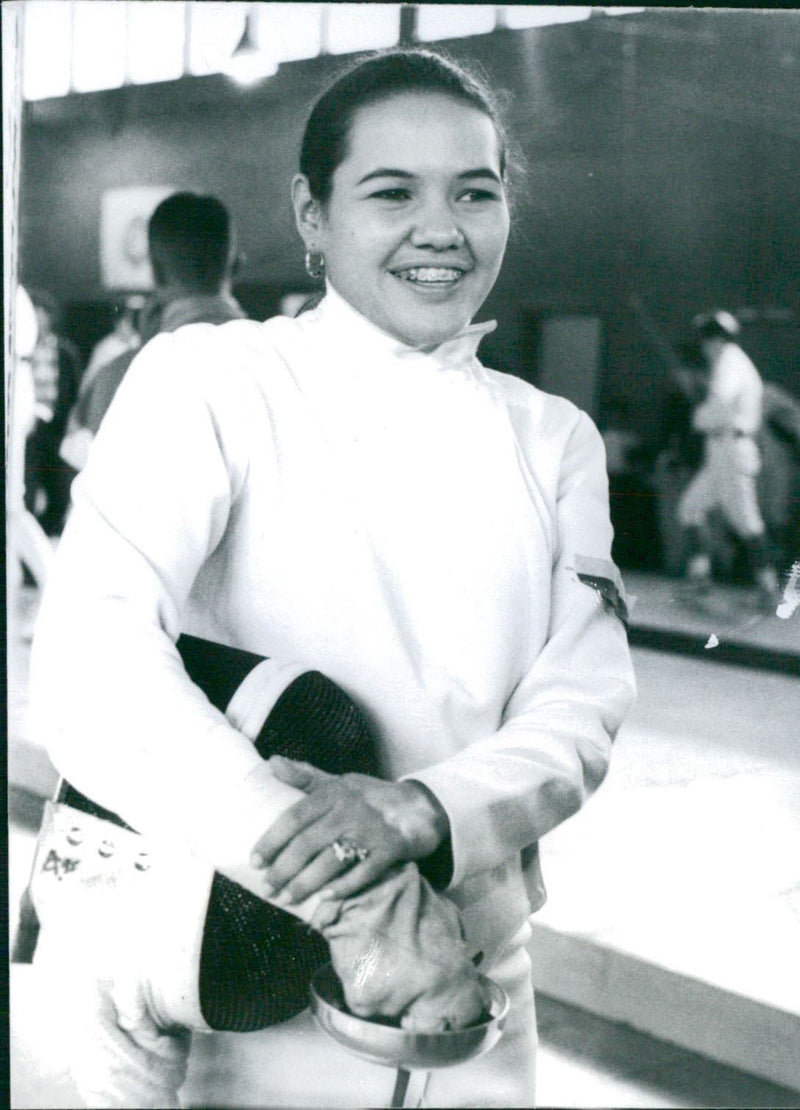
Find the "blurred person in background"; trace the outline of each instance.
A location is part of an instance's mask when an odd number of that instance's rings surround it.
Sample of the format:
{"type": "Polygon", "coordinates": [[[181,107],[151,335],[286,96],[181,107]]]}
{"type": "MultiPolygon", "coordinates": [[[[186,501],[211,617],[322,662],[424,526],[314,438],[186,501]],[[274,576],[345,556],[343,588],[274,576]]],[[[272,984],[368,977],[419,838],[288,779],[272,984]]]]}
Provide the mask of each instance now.
{"type": "Polygon", "coordinates": [[[69,502],[69,489],[74,473],[64,464],[59,452],[66,429],[68,416],[77,396],[81,365],[81,359],[76,347],[60,333],[60,309],[54,298],[44,291],[32,290],[30,294],[36,312],[38,336],[30,361],[35,391],[35,424],[27,440],[25,492],[26,504],[49,536],[58,536],[62,531],[69,502]]]}
{"type": "Polygon", "coordinates": [[[139,328],[139,317],[147,302],[144,295],[132,295],[125,300],[121,307],[117,305],[115,319],[111,332],[101,338],[93,348],[80,384],[80,393],[84,392],[94,379],[98,370],[126,352],[138,349],[141,344],[141,336],[139,328]]]}
{"type": "Polygon", "coordinates": [[[708,383],[708,368],[699,343],[694,339],[677,346],[674,351],[665,345],[661,350],[669,352],[670,374],[667,393],[663,403],[657,440],[658,446],[652,470],[652,482],[656,495],[661,554],[661,568],[671,575],[682,575],[685,563],[683,530],[678,521],[677,508],[683,490],[701,465],[703,454],[703,436],[692,427],[692,411],[706,395],[708,383]]]}
{"type": "Polygon", "coordinates": [[[82,470],[86,463],[90,446],[118,388],[140,347],[159,333],[173,332],[184,325],[196,323],[221,324],[247,315],[232,295],[232,281],[237,255],[235,235],[227,207],[215,197],[184,192],[174,194],[160,203],[151,217],[148,226],[148,247],[156,291],[142,310],[139,321],[139,342],[97,369],[83,389],[71,414],[69,434],[60,448],[62,457],[76,471],[82,470]]]}
{"type": "Polygon", "coordinates": [[[706,397],[709,380],[709,368],[700,343],[695,338],[677,346],[675,360],[671,367],[668,392],[663,406],[659,438],[673,465],[687,471],[695,472],[703,461],[703,435],[694,428],[692,421],[693,411],[706,397]]]}
{"type": "MultiPolygon", "coordinates": [[[[692,412],[692,427],[704,436],[703,463],[682,494],[678,507],[679,521],[684,529],[688,552],[687,575],[692,586],[702,592],[710,586],[712,563],[707,527],[710,514],[717,510],[745,548],[751,574],[758,590],[759,603],[766,609],[774,607],[778,599],[778,574],[771,560],[764,522],[757,498],[756,479],[762,462],[756,437],[762,429],[764,386],[758,370],[737,341],[740,328],[737,320],[728,312],[721,311],[696,317],[694,324],[709,370],[707,394],[692,412]]],[[[686,385],[693,389],[696,384],[693,379],[686,385]]]]}
{"type": "Polygon", "coordinates": [[[122,355],[138,350],[142,342],[139,327],[141,311],[147,303],[145,296],[138,295],[127,298],[120,311],[117,306],[117,314],[112,330],[95,344],[80,382],[77,398],[69,413],[65,434],[60,447],[60,457],[75,471],[81,470],[85,460],[83,443],[85,435],[81,422],[81,416],[84,400],[101,369],[122,355]]]}
{"type": "Polygon", "coordinates": [[[37,585],[44,586],[53,557],[52,545],[38,521],[25,506],[25,462],[27,441],[37,422],[37,400],[31,362],[38,338],[37,314],[30,297],[22,286],[17,286],[15,307],[13,383],[9,402],[10,414],[7,481],[6,485],[7,533],[7,548],[9,555],[7,562],[8,615],[11,622],[16,615],[15,597],[23,579],[23,566],[27,569],[37,585]]]}
{"type": "Polygon", "coordinates": [[[762,465],[758,478],[758,492],[765,523],[782,566],[788,568],[797,557],[800,546],[800,401],[788,390],[771,381],[764,381],[763,424],[759,437],[762,465]]]}
{"type": "Polygon", "coordinates": [[[632,454],[641,444],[640,438],[631,426],[630,415],[627,405],[622,400],[614,400],[606,406],[604,417],[598,426],[605,445],[607,471],[611,479],[631,473],[634,465],[632,454]]]}

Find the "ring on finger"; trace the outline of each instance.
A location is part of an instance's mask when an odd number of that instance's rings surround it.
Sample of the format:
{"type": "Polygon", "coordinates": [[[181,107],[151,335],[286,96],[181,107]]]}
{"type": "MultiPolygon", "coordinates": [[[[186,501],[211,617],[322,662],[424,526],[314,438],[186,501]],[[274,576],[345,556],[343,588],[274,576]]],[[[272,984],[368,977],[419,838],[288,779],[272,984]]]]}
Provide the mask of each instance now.
{"type": "Polygon", "coordinates": [[[370,856],[370,849],[359,845],[355,841],[348,837],[342,836],[333,841],[331,847],[337,859],[340,862],[352,864],[365,861],[370,856]]]}

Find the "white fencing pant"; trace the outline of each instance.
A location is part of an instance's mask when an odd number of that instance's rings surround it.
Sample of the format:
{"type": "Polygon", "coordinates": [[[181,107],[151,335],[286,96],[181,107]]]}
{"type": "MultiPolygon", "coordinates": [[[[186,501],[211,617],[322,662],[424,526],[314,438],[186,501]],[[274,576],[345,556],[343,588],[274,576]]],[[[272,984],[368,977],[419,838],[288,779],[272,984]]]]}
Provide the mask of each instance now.
{"type": "Polygon", "coordinates": [[[702,527],[712,509],[720,509],[731,528],[743,539],[763,535],[764,525],[757,497],[756,478],[760,468],[760,455],[755,441],[750,436],[738,437],[725,435],[717,437],[707,436],[705,460],[701,468],[692,479],[680,498],[678,512],[680,523],[685,527],[702,527]]]}

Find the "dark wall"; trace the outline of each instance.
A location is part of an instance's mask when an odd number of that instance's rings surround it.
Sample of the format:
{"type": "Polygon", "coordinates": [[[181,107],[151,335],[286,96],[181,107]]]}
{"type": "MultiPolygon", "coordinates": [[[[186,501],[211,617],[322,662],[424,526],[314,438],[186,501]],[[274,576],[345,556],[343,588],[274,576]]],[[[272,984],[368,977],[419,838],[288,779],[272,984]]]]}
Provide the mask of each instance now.
{"type": "MultiPolygon", "coordinates": [[[[713,306],[782,308],[800,314],[797,281],[800,235],[797,198],[800,143],[800,16],[795,13],[676,9],[530,31],[505,31],[446,44],[455,53],[481,61],[493,81],[509,90],[512,127],[528,160],[506,264],[482,316],[497,316],[501,326],[489,349],[494,364],[529,378],[536,374],[527,338],[531,318],[554,310],[601,315],[605,334],[602,398],[624,394],[643,433],[655,435],[666,382],[665,369],[642,335],[630,306],[632,292],[641,297],[671,340],[679,342],[693,313],[713,306]]],[[[293,226],[288,196],[306,107],[343,59],[323,58],[287,65],[258,90],[241,91],[218,76],[28,104],[23,143],[21,237],[22,280],[47,288],[67,302],[100,298],[99,217],[102,190],[127,184],[165,184],[217,193],[234,211],[247,259],[243,281],[276,289],[304,287],[301,245],[293,226]]],[[[799,338],[796,324],[761,321],[744,333],[766,374],[800,392],[799,338]]]]}

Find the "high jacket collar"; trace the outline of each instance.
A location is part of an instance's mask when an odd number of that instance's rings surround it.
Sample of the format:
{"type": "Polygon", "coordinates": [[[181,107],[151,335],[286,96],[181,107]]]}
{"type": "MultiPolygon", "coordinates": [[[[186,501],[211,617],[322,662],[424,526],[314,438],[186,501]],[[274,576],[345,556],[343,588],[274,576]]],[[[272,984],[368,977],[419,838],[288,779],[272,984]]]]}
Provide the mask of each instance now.
{"type": "Polygon", "coordinates": [[[349,304],[328,282],[325,296],[315,308],[299,318],[317,321],[341,339],[356,346],[362,352],[367,350],[378,356],[431,360],[436,365],[443,367],[469,363],[475,357],[480,340],[495,329],[497,325],[495,321],[469,325],[452,337],[433,348],[417,347],[406,344],[379,328],[349,304]]]}

